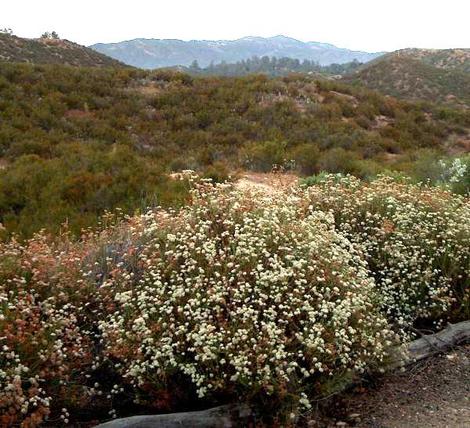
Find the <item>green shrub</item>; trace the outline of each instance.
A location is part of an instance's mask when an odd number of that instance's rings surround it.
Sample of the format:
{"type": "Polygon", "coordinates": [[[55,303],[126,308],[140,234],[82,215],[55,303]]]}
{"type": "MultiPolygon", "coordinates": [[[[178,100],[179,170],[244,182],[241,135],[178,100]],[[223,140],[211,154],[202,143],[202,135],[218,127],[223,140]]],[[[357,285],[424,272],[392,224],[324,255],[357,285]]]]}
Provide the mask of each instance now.
{"type": "Polygon", "coordinates": [[[294,147],[288,151],[287,157],[295,162],[295,166],[299,173],[303,175],[311,175],[318,172],[318,164],[320,155],[320,151],[317,146],[311,143],[310,144],[306,143],[294,147]]]}
{"type": "Polygon", "coordinates": [[[231,175],[227,165],[222,162],[214,162],[213,164],[208,166],[204,171],[201,177],[209,179],[214,183],[223,183],[231,180],[231,175]]]}
{"type": "Polygon", "coordinates": [[[332,173],[338,173],[355,174],[357,170],[356,162],[357,158],[349,152],[343,149],[339,148],[335,148],[327,151],[322,154],[319,160],[318,165],[320,170],[332,173]]]}
{"type": "Polygon", "coordinates": [[[276,165],[282,165],[286,158],[286,142],[270,141],[265,142],[256,143],[254,142],[246,145],[242,153],[243,163],[250,169],[263,172],[269,172],[276,165]]]}

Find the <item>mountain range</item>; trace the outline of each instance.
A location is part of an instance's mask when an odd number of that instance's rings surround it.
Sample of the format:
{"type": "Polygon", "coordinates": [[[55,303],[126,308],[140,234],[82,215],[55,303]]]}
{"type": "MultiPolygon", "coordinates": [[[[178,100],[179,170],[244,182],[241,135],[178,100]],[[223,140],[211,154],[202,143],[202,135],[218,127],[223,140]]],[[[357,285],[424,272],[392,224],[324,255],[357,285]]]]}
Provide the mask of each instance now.
{"type": "Polygon", "coordinates": [[[141,68],[173,67],[177,70],[194,75],[214,75],[237,76],[249,74],[265,74],[271,76],[280,76],[292,73],[303,73],[320,78],[339,78],[346,83],[364,86],[395,97],[415,101],[421,100],[467,108],[470,106],[470,49],[404,49],[385,54],[354,51],[338,48],[330,44],[313,42],[306,43],[283,36],[267,38],[247,37],[232,41],[193,41],[142,39],[112,44],[102,44],[86,47],[67,40],[52,38],[27,39],[0,33],[0,61],[17,62],[27,62],[37,64],[62,64],[83,67],[127,67],[131,65],[141,68]],[[191,66],[194,60],[198,62],[197,67],[191,66]]]}
{"type": "Polygon", "coordinates": [[[202,68],[214,63],[227,62],[231,63],[256,56],[260,57],[265,56],[282,58],[287,57],[294,59],[316,61],[321,65],[340,64],[356,60],[363,63],[371,60],[383,54],[379,52],[374,53],[344,49],[327,43],[311,42],[304,42],[282,35],[268,38],[258,37],[246,37],[235,40],[196,40],[186,41],[170,39],[137,39],[115,43],[98,43],[89,47],[95,50],[132,66],[148,69],[177,66],[189,66],[195,59],[202,68]]]}

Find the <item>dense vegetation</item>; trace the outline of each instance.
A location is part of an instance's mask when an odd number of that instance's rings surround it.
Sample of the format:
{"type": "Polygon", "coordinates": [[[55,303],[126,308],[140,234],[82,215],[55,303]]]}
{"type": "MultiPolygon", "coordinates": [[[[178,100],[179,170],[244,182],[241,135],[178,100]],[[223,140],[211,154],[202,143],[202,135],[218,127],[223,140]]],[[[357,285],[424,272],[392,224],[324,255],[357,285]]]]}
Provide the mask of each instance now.
{"type": "MultiPolygon", "coordinates": [[[[383,369],[395,346],[410,339],[417,328],[436,329],[444,323],[469,318],[470,226],[470,160],[469,149],[470,111],[402,101],[366,89],[300,74],[271,78],[263,74],[240,77],[197,77],[168,70],[146,71],[123,67],[81,67],[8,63],[0,63],[0,426],[36,427],[45,421],[53,426],[101,420],[129,414],[193,409],[241,400],[259,408],[265,424],[289,426],[307,413],[315,401],[336,392],[355,377],[383,369]],[[241,170],[270,171],[274,165],[307,177],[297,187],[265,190],[241,189],[230,182],[215,185],[183,171],[190,169],[218,183],[241,170]]],[[[318,67],[314,64],[264,58],[228,66],[227,75],[241,68],[276,74],[290,67],[318,67]]],[[[42,42],[50,54],[61,42],[51,32],[42,42]]],[[[194,73],[205,74],[194,65],[194,73]]]]}
{"type": "Polygon", "coordinates": [[[114,59],[88,48],[66,40],[59,39],[55,32],[49,33],[45,33],[41,38],[35,39],[26,39],[15,36],[7,31],[0,31],[0,61],[25,62],[39,64],[52,64],[97,67],[126,67],[124,64],[114,59]]]}
{"type": "Polygon", "coordinates": [[[128,213],[147,206],[180,204],[185,197],[184,183],[170,179],[168,172],[190,169],[220,180],[239,168],[268,172],[275,163],[307,176],[322,171],[350,173],[365,178],[373,178],[377,173],[393,170],[414,174],[417,166],[420,180],[427,178],[426,164],[448,154],[465,151],[465,140],[470,124],[470,113],[398,101],[366,90],[328,81],[318,81],[304,75],[273,79],[261,75],[238,78],[193,78],[185,74],[159,71],[151,72],[133,69],[78,68],[63,66],[0,63],[0,221],[9,233],[15,231],[26,237],[43,227],[56,232],[65,220],[73,233],[96,222],[101,212],[119,207],[128,213]]]}
{"type": "Polygon", "coordinates": [[[268,426],[292,423],[311,409],[312,402],[335,392],[354,377],[383,367],[393,346],[409,338],[415,327],[433,327],[445,321],[469,318],[470,208],[469,199],[435,188],[396,183],[388,177],[368,184],[351,177],[327,176],[317,185],[272,193],[235,191],[226,185],[212,186],[195,182],[189,205],[178,211],[158,210],[112,223],[108,216],[104,230],[84,235],[80,241],[70,241],[68,235],[52,241],[41,234],[22,244],[14,240],[0,245],[0,425],[35,427],[47,417],[52,425],[145,412],[165,412],[240,400],[257,405],[268,426]]]}
{"type": "Polygon", "coordinates": [[[251,74],[257,74],[261,73],[273,77],[285,76],[294,73],[303,73],[319,75],[340,75],[350,73],[357,69],[362,63],[354,61],[343,64],[334,64],[323,66],[315,61],[294,59],[285,57],[281,58],[271,57],[266,56],[260,57],[252,57],[254,58],[239,61],[232,63],[223,62],[216,64],[212,63],[204,68],[200,68],[196,60],[190,67],[184,68],[185,71],[193,75],[226,76],[245,76],[251,74]]]}
{"type": "Polygon", "coordinates": [[[453,51],[443,50],[430,51],[414,49],[391,53],[366,64],[355,73],[344,77],[344,82],[360,84],[372,89],[376,89],[382,93],[410,100],[424,100],[466,108],[470,108],[470,50],[457,50],[453,51]]]}

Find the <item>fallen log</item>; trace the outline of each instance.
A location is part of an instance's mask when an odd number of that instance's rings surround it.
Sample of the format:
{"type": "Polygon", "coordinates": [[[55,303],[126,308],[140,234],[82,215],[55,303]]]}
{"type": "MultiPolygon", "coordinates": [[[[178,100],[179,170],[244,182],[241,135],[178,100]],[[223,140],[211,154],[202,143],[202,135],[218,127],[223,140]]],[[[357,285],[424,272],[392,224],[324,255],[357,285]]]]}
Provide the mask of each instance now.
{"type": "Polygon", "coordinates": [[[399,367],[403,367],[447,350],[459,344],[470,341],[470,320],[454,324],[450,324],[444,329],[434,334],[426,335],[409,343],[400,348],[392,359],[392,362],[387,366],[386,370],[390,371],[399,367]]]}
{"type": "Polygon", "coordinates": [[[200,411],[175,413],[171,414],[136,416],[114,420],[100,425],[96,428],[229,428],[254,425],[255,420],[255,416],[252,409],[248,405],[242,404],[240,405],[226,405],[200,411]]]}
{"type": "MultiPolygon", "coordinates": [[[[238,405],[225,405],[201,411],[156,415],[138,416],[114,420],[100,425],[96,428],[227,428],[254,425],[256,421],[254,409],[245,404],[238,405]]],[[[451,325],[438,333],[424,336],[405,345],[399,349],[386,369],[391,370],[409,365],[415,362],[447,350],[456,345],[470,341],[470,320],[451,325]]]]}
{"type": "Polygon", "coordinates": [[[425,336],[410,343],[408,350],[414,361],[417,361],[430,356],[444,351],[456,345],[470,340],[470,320],[454,324],[449,324],[449,326],[443,330],[435,334],[425,336]]]}

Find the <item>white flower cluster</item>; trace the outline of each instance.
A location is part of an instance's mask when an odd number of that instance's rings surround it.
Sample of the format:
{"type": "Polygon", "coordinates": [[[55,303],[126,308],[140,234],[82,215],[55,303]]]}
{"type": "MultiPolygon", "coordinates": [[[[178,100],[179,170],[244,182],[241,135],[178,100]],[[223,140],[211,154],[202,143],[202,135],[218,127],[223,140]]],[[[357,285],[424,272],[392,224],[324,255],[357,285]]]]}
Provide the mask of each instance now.
{"type": "Polygon", "coordinates": [[[304,407],[309,407],[307,395],[298,395],[302,390],[311,390],[319,379],[348,371],[362,372],[369,364],[382,361],[393,338],[385,320],[374,307],[373,283],[360,256],[346,239],[335,231],[331,214],[320,211],[305,212],[301,198],[295,194],[280,194],[274,199],[261,194],[244,194],[220,187],[195,195],[196,202],[163,230],[159,218],[143,217],[145,224],[143,233],[148,241],[140,257],[145,266],[142,277],[130,290],[115,295],[116,310],[100,323],[105,349],[110,358],[123,360],[122,374],[137,386],[153,381],[164,382],[173,373],[184,374],[191,381],[200,397],[217,390],[243,389],[245,397],[260,391],[279,394],[282,389],[295,390],[304,407]],[[130,353],[122,357],[123,344],[130,353]]]}
{"type": "Polygon", "coordinates": [[[0,244],[0,426],[39,426],[49,415],[52,420],[74,424],[73,408],[90,408],[96,400],[111,418],[118,415],[120,397],[130,397],[138,404],[152,403],[152,409],[172,409],[171,404],[180,398],[211,397],[221,394],[226,398],[271,403],[276,412],[295,416],[311,407],[311,399],[326,394],[343,380],[370,367],[379,368],[397,339],[407,340],[410,327],[423,320],[438,321],[448,316],[468,318],[470,257],[470,200],[439,189],[400,184],[384,178],[367,185],[351,177],[328,177],[313,187],[272,192],[236,191],[228,185],[197,184],[190,205],[177,211],[157,209],[142,216],[131,217],[94,233],[85,234],[79,242],[50,242],[41,234],[23,245],[15,241],[0,244]]]}
{"type": "Polygon", "coordinates": [[[468,277],[470,258],[470,205],[468,199],[434,188],[398,184],[387,178],[377,180],[368,185],[352,177],[340,179],[331,177],[322,186],[315,186],[308,189],[308,198],[313,209],[320,209],[332,212],[335,216],[337,229],[361,250],[368,265],[370,275],[374,277],[382,309],[389,319],[405,329],[418,319],[438,319],[449,310],[457,297],[461,300],[468,298],[468,277]]]}

